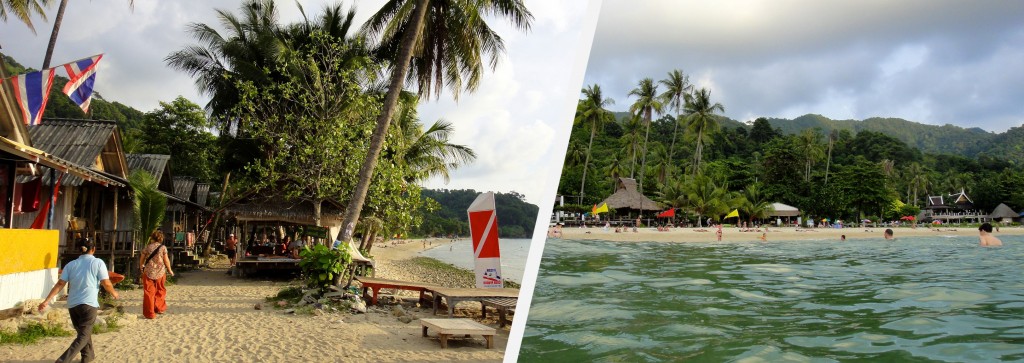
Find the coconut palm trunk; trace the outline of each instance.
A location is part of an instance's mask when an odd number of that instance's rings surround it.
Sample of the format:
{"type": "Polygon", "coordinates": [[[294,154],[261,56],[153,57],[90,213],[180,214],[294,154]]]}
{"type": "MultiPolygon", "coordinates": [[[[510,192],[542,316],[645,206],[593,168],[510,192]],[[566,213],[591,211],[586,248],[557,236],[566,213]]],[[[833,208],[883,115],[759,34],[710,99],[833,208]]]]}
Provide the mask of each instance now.
{"type": "Polygon", "coordinates": [[[62,23],[64,13],[67,6],[68,0],[61,0],[59,5],[57,14],[54,20],[53,28],[49,40],[42,67],[43,70],[48,69],[50,64],[53,52],[57,39],[58,34],[62,23]]]}
{"type": "Polygon", "coordinates": [[[585,182],[586,180],[590,157],[591,155],[593,141],[596,134],[596,127],[592,127],[587,152],[585,157],[585,161],[583,165],[583,171],[581,183],[580,196],[580,202],[582,205],[584,198],[585,182]]]}
{"type": "Polygon", "coordinates": [[[404,86],[404,81],[409,71],[410,63],[415,45],[421,29],[430,0],[418,0],[414,9],[414,15],[409,26],[403,35],[398,55],[394,63],[388,90],[384,102],[382,113],[377,119],[366,157],[359,171],[356,187],[347,205],[339,239],[345,242],[350,241],[354,233],[355,227],[367,195],[369,186],[379,155],[382,150],[391,120],[396,111],[400,94],[404,86]]]}

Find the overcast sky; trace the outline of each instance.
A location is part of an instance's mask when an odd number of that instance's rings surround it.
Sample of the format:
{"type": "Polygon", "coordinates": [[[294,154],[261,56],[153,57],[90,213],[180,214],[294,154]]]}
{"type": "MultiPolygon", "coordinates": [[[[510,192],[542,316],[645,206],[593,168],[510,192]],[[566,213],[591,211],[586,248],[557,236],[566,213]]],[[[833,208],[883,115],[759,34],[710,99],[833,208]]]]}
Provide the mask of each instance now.
{"type": "MultiPolygon", "coordinates": [[[[420,106],[421,119],[427,124],[442,118],[455,123],[454,142],[472,147],[479,154],[476,162],[455,172],[447,186],[440,180],[428,181],[427,187],[503,192],[515,191],[525,195],[530,203],[540,204],[549,197],[543,195],[547,179],[557,177],[566,145],[554,141],[557,130],[566,131],[567,120],[571,120],[580,84],[568,84],[571,69],[575,66],[577,49],[581,49],[580,28],[585,0],[560,1],[526,0],[526,5],[536,18],[529,33],[514,31],[503,21],[490,23],[505,40],[507,53],[496,71],[486,73],[476,94],[463,94],[457,105],[447,94],[420,106]]],[[[69,3],[51,65],[57,65],[98,53],[104,53],[95,89],[107,99],[124,103],[144,111],[154,110],[160,101],[169,101],[180,95],[204,106],[209,98],[199,95],[191,78],[166,66],[164,58],[170,53],[194,42],[185,32],[187,23],[197,22],[216,25],[215,8],[238,13],[238,1],[136,1],[134,11],[130,11],[126,1],[105,0],[88,2],[73,1],[69,3]]],[[[0,25],[0,45],[3,51],[29,67],[40,68],[52,25],[40,20],[35,21],[38,34],[34,35],[21,22],[11,19],[0,25]]],[[[357,1],[357,25],[361,23],[380,7],[382,0],[357,1]]],[[[279,1],[282,23],[298,21],[301,16],[293,1],[279,1]]],[[[308,15],[315,16],[327,1],[300,0],[308,15]]],[[[346,8],[354,2],[342,2],[346,8]]],[[[50,17],[55,15],[55,4],[50,17]]]]}
{"type": "Polygon", "coordinates": [[[999,132],[1024,124],[1024,2],[1017,1],[877,0],[825,1],[793,0],[757,1],[637,1],[605,0],[602,6],[584,84],[600,84],[605,93],[617,102],[613,109],[624,110],[636,99],[625,96],[644,76],[662,80],[671,69],[682,69],[694,84],[711,90],[712,100],[724,104],[726,116],[746,122],[760,116],[792,118],[813,112],[834,119],[862,119],[870,117],[897,117],[928,124],[951,124],[999,132]]]}

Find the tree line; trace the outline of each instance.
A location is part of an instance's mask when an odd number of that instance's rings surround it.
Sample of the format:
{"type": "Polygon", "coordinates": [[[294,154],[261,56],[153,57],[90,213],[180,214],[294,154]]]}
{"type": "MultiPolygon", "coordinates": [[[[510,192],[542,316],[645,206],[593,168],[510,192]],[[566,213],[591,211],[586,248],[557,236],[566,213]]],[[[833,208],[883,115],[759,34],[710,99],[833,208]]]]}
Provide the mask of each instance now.
{"type": "MultiPolygon", "coordinates": [[[[467,209],[480,193],[471,189],[424,189],[420,195],[438,203],[433,212],[424,214],[423,224],[412,230],[413,236],[438,237],[453,235],[465,237],[470,234],[467,209]]],[[[523,195],[515,192],[505,193],[497,192],[495,199],[500,238],[528,238],[532,237],[538,213],[540,207],[526,202],[523,195]]]]}
{"type": "MultiPolygon", "coordinates": [[[[929,195],[946,195],[963,190],[972,198],[976,207],[986,213],[1002,202],[1017,210],[1024,207],[1024,190],[1014,186],[1024,185],[1024,168],[1005,157],[982,152],[972,157],[949,153],[925,152],[889,134],[868,130],[805,128],[788,133],[772,124],[781,120],[761,117],[746,125],[721,116],[726,106],[714,101],[708,89],[695,89],[681,71],[673,70],[662,79],[643,78],[628,94],[628,100],[613,100],[605,96],[599,84],[582,88],[558,192],[584,207],[595,204],[612,194],[617,177],[635,178],[644,194],[668,207],[680,208],[698,223],[705,218],[720,220],[728,211],[739,209],[743,221],[767,216],[773,201],[796,206],[807,216],[826,218],[889,220],[919,213],[929,195]],[[609,109],[618,101],[629,101],[628,112],[614,112],[609,109]]],[[[966,140],[978,132],[964,130],[966,140]]]]}

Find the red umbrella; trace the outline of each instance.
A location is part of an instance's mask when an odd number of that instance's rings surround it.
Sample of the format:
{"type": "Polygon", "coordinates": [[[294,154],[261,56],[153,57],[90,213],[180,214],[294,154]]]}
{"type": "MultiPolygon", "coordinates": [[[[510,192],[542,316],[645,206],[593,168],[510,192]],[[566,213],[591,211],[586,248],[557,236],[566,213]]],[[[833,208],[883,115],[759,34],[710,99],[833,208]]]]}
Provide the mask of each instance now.
{"type": "Polygon", "coordinates": [[[916,219],[916,217],[914,216],[904,216],[899,219],[904,220],[906,220],[911,221],[916,219]]]}
{"type": "Polygon", "coordinates": [[[658,214],[657,217],[660,218],[666,218],[675,217],[675,209],[673,208],[668,210],[667,210],[658,214]]]}

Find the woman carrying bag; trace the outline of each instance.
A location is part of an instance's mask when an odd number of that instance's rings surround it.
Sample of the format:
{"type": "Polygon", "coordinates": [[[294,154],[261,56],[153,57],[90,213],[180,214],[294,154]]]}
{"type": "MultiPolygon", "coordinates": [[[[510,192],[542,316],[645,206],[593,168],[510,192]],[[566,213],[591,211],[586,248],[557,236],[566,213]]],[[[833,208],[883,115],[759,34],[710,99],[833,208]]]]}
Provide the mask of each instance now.
{"type": "Polygon", "coordinates": [[[140,255],[141,277],[144,292],[143,301],[143,315],[149,319],[155,319],[157,314],[163,314],[167,308],[165,299],[166,295],[165,283],[167,274],[175,276],[171,269],[166,247],[162,245],[164,234],[158,230],[152,233],[149,239],[149,244],[145,247],[140,255]]]}

